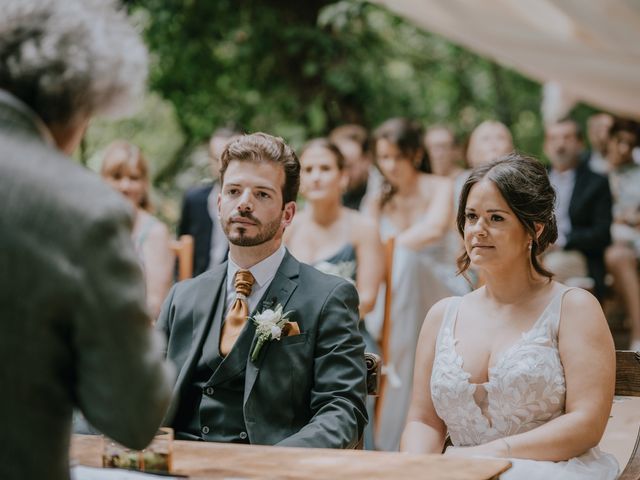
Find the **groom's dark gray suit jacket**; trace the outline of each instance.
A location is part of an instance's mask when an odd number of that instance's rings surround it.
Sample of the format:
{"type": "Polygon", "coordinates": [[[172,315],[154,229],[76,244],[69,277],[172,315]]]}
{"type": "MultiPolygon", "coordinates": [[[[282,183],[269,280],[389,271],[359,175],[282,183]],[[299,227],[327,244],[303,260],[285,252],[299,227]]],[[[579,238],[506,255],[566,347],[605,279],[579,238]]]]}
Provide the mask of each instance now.
{"type": "MultiPolygon", "coordinates": [[[[253,444],[327,448],[354,448],[361,436],[367,420],[364,351],[364,344],[358,329],[358,295],[353,285],[335,276],[323,274],[311,266],[299,262],[287,252],[269,288],[253,313],[260,312],[268,306],[275,308],[278,304],[291,313],[288,320],[298,323],[301,334],[266,342],[255,362],[251,361],[250,354],[255,343],[255,326],[248,320],[235,345],[208,382],[212,386],[217,375],[222,381],[239,372],[244,375],[244,390],[238,393],[237,402],[221,403],[222,413],[210,429],[223,429],[228,425],[243,425],[246,429],[240,437],[253,444]]],[[[179,429],[179,419],[191,417],[200,422],[194,409],[202,408],[202,402],[214,400],[219,389],[203,388],[212,395],[210,400],[204,392],[195,402],[187,397],[193,395],[196,371],[202,371],[203,359],[210,363],[219,352],[218,345],[221,320],[224,315],[227,262],[195,278],[175,285],[166,300],[156,327],[167,335],[167,357],[175,363],[179,371],[173,399],[173,414],[166,423],[179,429]],[[215,351],[206,345],[212,345],[211,338],[215,339],[215,351]]]]}

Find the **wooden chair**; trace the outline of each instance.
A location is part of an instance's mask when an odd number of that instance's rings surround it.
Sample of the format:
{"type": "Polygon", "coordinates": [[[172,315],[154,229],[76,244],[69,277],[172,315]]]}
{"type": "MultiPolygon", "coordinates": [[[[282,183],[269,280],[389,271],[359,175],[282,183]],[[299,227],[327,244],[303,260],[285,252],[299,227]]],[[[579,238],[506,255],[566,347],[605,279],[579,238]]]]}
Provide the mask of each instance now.
{"type": "MultiPolygon", "coordinates": [[[[365,352],[366,376],[366,381],[367,395],[377,397],[380,393],[381,372],[382,364],[382,359],[378,354],[370,352],[365,352]]],[[[358,450],[362,450],[364,446],[364,437],[362,437],[354,448],[358,450]]]]}
{"type": "MultiPolygon", "coordinates": [[[[616,350],[616,373],[615,396],[627,396],[640,397],[640,352],[616,350]]],[[[631,456],[627,464],[621,474],[618,480],[640,480],[640,453],[637,451],[640,444],[640,428],[639,430],[631,456]]]]}
{"type": "Polygon", "coordinates": [[[181,235],[178,240],[173,240],[170,245],[172,252],[176,255],[178,268],[178,280],[186,280],[184,279],[192,278],[193,274],[194,241],[192,235],[181,235]]]}
{"type": "Polygon", "coordinates": [[[380,392],[381,374],[382,360],[380,356],[374,353],[369,352],[365,352],[365,360],[367,372],[366,381],[367,391],[367,395],[372,396],[378,396],[380,392]]]}
{"type": "MultiPolygon", "coordinates": [[[[391,321],[392,287],[393,265],[393,257],[395,245],[393,236],[384,245],[385,281],[386,288],[385,293],[385,300],[383,322],[381,331],[380,344],[382,356],[382,360],[384,363],[388,362],[389,356],[389,347],[391,331],[391,321]]],[[[382,409],[386,384],[386,374],[383,370],[380,377],[379,396],[375,409],[376,426],[378,426],[382,409]]]]}

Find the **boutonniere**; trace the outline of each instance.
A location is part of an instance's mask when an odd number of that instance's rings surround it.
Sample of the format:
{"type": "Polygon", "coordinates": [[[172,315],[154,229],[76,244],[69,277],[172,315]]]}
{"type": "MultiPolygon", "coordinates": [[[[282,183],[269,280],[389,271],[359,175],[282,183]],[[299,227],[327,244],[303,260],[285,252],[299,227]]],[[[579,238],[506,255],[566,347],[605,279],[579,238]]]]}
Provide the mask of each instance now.
{"type": "Polygon", "coordinates": [[[297,322],[292,322],[288,320],[288,316],[292,313],[291,311],[284,313],[282,305],[278,304],[274,309],[268,308],[250,318],[256,326],[256,331],[255,335],[257,339],[251,355],[251,361],[255,362],[259,355],[261,348],[267,341],[278,340],[283,336],[296,335],[300,333],[297,322]]]}

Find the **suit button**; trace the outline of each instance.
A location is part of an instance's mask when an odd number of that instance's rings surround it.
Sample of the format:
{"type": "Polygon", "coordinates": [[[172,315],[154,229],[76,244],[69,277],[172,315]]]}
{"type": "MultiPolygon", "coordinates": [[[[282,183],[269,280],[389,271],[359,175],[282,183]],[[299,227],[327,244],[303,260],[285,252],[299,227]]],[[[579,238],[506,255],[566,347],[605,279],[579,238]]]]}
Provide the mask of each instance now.
{"type": "Polygon", "coordinates": [[[248,436],[246,432],[242,431],[241,433],[240,431],[239,437],[240,439],[245,440],[247,437],[248,436]]]}
{"type": "Polygon", "coordinates": [[[208,426],[203,426],[201,430],[203,434],[208,434],[210,430],[208,426]]]}
{"type": "Polygon", "coordinates": [[[214,392],[214,388],[210,386],[205,388],[205,394],[209,396],[213,395],[214,392]]]}

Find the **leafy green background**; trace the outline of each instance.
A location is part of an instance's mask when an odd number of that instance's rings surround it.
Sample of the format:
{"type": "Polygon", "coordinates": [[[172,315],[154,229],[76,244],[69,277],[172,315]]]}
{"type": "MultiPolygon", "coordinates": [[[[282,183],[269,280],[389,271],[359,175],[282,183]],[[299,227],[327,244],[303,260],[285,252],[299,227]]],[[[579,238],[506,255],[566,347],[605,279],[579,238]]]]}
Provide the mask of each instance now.
{"type": "MultiPolygon", "coordinates": [[[[436,123],[449,124],[463,142],[475,125],[486,119],[497,119],[510,126],[517,149],[540,157],[542,141],[542,129],[540,113],[541,85],[421,29],[375,5],[355,0],[332,1],[310,0],[130,0],[125,3],[143,32],[152,55],[149,93],[136,117],[117,122],[96,121],[90,128],[78,157],[93,168],[99,165],[101,151],[113,138],[126,138],[138,144],[150,159],[158,214],[172,225],[176,223],[183,190],[210,177],[203,145],[215,128],[233,121],[248,131],[264,131],[281,136],[297,148],[309,137],[323,135],[338,124],[354,122],[373,128],[389,117],[402,115],[417,118],[426,126],[436,123]]],[[[593,110],[580,105],[574,115],[581,121],[593,110]]]]}

